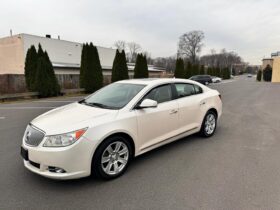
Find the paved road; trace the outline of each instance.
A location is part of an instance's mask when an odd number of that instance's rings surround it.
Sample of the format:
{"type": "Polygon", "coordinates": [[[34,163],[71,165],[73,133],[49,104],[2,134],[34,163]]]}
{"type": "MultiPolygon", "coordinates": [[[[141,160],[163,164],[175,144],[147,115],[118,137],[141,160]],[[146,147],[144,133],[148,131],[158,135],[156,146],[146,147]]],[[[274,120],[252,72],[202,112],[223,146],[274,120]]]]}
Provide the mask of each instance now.
{"type": "Polygon", "coordinates": [[[54,181],[35,175],[24,168],[19,152],[22,136],[27,123],[36,116],[52,108],[77,100],[77,98],[65,98],[8,104],[0,104],[0,209],[119,209],[236,209],[280,209],[280,84],[257,83],[252,79],[243,78],[236,81],[212,86],[221,92],[224,104],[224,112],[215,136],[206,140],[194,135],[163,147],[139,157],[133,162],[125,175],[115,180],[107,182],[98,181],[91,178],[71,181],[54,181]]]}

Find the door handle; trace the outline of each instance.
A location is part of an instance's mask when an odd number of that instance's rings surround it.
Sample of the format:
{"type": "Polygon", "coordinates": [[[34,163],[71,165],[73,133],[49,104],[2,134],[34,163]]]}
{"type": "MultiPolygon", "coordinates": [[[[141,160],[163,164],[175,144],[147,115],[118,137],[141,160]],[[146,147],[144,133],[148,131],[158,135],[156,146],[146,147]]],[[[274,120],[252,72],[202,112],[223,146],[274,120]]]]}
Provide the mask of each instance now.
{"type": "Polygon", "coordinates": [[[173,109],[175,110],[171,110],[170,113],[171,114],[175,114],[179,111],[177,110],[173,109]]]}
{"type": "Polygon", "coordinates": [[[207,103],[204,101],[200,103],[200,106],[205,105],[207,103]]]}

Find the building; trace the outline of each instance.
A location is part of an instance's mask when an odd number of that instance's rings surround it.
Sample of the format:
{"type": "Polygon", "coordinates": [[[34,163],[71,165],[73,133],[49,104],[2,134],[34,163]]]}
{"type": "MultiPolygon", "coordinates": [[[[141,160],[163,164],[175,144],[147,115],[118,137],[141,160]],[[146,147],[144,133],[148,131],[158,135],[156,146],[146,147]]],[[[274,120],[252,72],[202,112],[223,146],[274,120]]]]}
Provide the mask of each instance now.
{"type": "Polygon", "coordinates": [[[266,67],[268,65],[272,67],[272,81],[270,82],[280,82],[280,52],[276,52],[278,53],[273,53],[271,54],[271,58],[264,58],[262,61],[262,65],[261,70],[263,71],[266,67]]]}
{"type": "MultiPolygon", "coordinates": [[[[61,40],[59,36],[53,39],[50,35],[46,35],[45,37],[27,34],[22,33],[22,34],[15,35],[3,38],[0,39],[0,92],[21,92],[25,90],[24,67],[26,54],[31,45],[34,45],[37,49],[40,42],[43,49],[47,51],[54,68],[55,73],[61,86],[64,88],[79,88],[79,74],[82,44],[76,42],[61,40]]],[[[107,84],[111,81],[111,72],[114,58],[116,53],[115,49],[97,46],[104,77],[104,83],[107,84]]],[[[162,69],[157,69],[153,67],[149,67],[149,77],[161,77],[166,71],[162,69]]],[[[129,68],[129,74],[131,78],[134,75],[133,68],[129,68]]]]}

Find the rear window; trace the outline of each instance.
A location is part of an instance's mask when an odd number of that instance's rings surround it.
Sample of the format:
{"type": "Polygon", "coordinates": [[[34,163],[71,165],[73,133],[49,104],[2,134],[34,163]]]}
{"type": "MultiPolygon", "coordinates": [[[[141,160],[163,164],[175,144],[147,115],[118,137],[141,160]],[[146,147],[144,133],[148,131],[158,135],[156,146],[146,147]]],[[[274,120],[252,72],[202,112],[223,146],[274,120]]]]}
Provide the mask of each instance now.
{"type": "Polygon", "coordinates": [[[196,92],[194,86],[195,85],[183,83],[178,83],[176,84],[175,85],[175,89],[176,87],[177,94],[179,98],[188,96],[196,94],[196,92]]]}
{"type": "Polygon", "coordinates": [[[199,86],[198,85],[194,85],[195,93],[198,94],[203,93],[203,89],[199,86]]]}

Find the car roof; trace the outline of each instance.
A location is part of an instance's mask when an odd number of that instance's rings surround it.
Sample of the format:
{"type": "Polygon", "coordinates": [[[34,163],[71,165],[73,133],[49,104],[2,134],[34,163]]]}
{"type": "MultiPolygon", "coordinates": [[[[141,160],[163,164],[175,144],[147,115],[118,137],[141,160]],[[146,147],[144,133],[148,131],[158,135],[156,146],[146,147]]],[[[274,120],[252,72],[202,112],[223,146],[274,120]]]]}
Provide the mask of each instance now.
{"type": "Polygon", "coordinates": [[[174,83],[176,82],[198,84],[198,83],[192,80],[187,79],[171,78],[145,78],[141,79],[133,79],[118,81],[118,83],[123,83],[136,84],[151,85],[155,85],[165,83],[174,83]]]}

